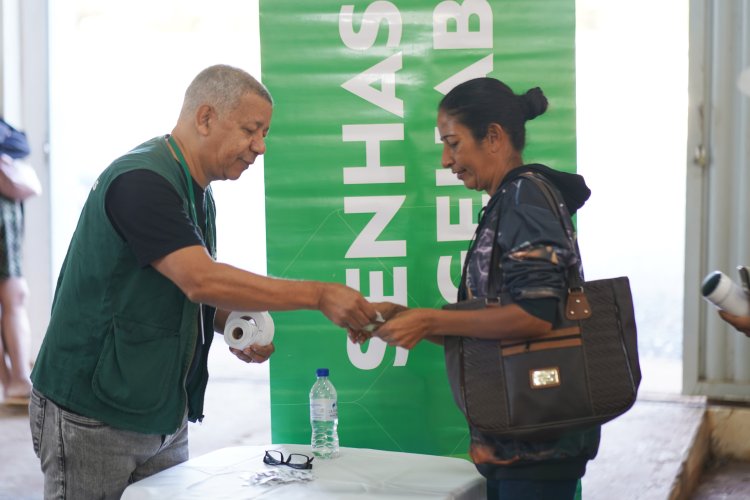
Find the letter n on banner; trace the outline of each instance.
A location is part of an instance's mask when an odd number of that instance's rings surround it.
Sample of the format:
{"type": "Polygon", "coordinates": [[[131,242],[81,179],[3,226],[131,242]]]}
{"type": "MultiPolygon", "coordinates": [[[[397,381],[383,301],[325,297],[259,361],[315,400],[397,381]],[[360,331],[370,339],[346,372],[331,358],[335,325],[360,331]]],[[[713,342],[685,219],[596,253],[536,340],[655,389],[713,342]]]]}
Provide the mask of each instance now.
{"type": "MultiPolygon", "coordinates": [[[[435,128],[437,106],[442,96],[461,81],[480,76],[498,77],[519,93],[539,85],[552,103],[544,118],[528,123],[529,144],[523,158],[562,170],[575,169],[574,60],[574,0],[552,0],[515,2],[463,1],[345,1],[260,0],[262,79],[276,100],[265,159],[265,175],[268,271],[270,276],[336,282],[356,288],[371,301],[392,301],[412,307],[435,308],[454,300],[464,255],[486,197],[468,190],[441,166],[441,148],[435,128]]],[[[274,312],[276,352],[270,362],[273,442],[308,443],[310,439],[308,394],[318,367],[327,367],[338,392],[341,445],[444,455],[464,455],[469,443],[467,426],[452,398],[445,372],[442,347],[425,341],[409,351],[388,346],[376,338],[361,346],[349,343],[345,331],[332,324],[318,311],[274,312]]]]}

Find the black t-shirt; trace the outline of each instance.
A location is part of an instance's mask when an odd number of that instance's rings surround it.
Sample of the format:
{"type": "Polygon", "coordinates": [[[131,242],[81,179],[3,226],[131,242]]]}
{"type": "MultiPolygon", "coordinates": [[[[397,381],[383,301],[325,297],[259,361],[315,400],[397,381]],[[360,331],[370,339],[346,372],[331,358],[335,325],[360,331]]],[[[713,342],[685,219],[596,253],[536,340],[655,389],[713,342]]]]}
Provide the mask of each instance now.
{"type": "MultiPolygon", "coordinates": [[[[146,267],[156,260],[184,247],[204,244],[203,238],[192,222],[190,214],[184,209],[181,198],[170,183],[152,170],[140,169],[123,173],[113,180],[106,194],[105,203],[106,213],[118,234],[126,241],[141,266],[146,267]]],[[[205,192],[193,179],[197,216],[201,230],[205,232],[205,192]]]]}

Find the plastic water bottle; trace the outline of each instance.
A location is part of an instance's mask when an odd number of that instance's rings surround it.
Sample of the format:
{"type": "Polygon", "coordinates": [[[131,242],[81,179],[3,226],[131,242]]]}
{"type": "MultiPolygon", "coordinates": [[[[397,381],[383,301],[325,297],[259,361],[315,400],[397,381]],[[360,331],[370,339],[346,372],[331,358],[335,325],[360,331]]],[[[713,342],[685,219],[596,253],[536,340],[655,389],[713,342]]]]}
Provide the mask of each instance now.
{"type": "Polygon", "coordinates": [[[334,387],[328,378],[329,368],[320,368],[316,370],[317,379],[310,391],[310,417],[312,430],[311,445],[313,454],[318,457],[325,458],[336,458],[339,453],[339,442],[337,430],[338,420],[337,394],[334,387]]]}

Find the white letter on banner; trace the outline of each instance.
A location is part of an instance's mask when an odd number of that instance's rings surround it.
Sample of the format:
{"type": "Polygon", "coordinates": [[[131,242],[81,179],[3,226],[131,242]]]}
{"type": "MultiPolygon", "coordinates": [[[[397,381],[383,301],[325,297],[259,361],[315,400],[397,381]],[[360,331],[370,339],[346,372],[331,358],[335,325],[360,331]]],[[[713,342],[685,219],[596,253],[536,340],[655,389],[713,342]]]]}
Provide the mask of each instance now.
{"type": "Polygon", "coordinates": [[[403,117],[403,101],[395,96],[396,82],[395,73],[402,69],[402,53],[398,52],[345,82],[340,86],[353,94],[399,117],[403,117]],[[371,85],[379,80],[381,90],[377,90],[371,85]]]}
{"type": "Polygon", "coordinates": [[[396,214],[405,200],[405,195],[395,196],[348,197],[344,198],[345,213],[375,213],[373,217],[354,241],[347,252],[344,258],[395,257],[406,257],[406,240],[375,241],[396,214]]]}
{"type": "Polygon", "coordinates": [[[492,72],[493,68],[493,55],[490,54],[462,70],[445,80],[434,88],[439,92],[443,94],[446,94],[456,86],[464,82],[474,78],[483,77],[492,72]]]}
{"type": "Polygon", "coordinates": [[[493,37],[492,33],[493,23],[492,8],[486,0],[465,0],[461,6],[456,1],[444,1],[437,5],[433,12],[433,45],[435,49],[493,48],[493,37]],[[469,26],[472,16],[478,16],[479,30],[475,32],[470,31],[469,26]],[[455,31],[448,31],[448,24],[453,19],[457,25],[455,31]]]}
{"type": "Polygon", "coordinates": [[[404,166],[380,166],[380,142],[391,140],[404,140],[403,123],[392,124],[343,125],[342,130],[342,138],[344,142],[362,141],[366,142],[366,161],[364,167],[344,167],[344,184],[368,184],[391,183],[402,183],[406,180],[404,166]]]}
{"type": "MultiPolygon", "coordinates": [[[[369,273],[370,281],[370,294],[364,297],[369,301],[378,302],[389,301],[403,305],[407,305],[407,271],[405,267],[394,267],[393,272],[393,296],[385,296],[383,292],[383,271],[373,271],[369,273]]],[[[364,370],[374,369],[382,363],[387,345],[383,340],[373,336],[369,341],[366,352],[362,352],[360,345],[347,340],[347,353],[350,360],[355,367],[364,370]]],[[[361,292],[360,283],[360,269],[346,269],[346,285],[361,292]]],[[[408,350],[397,346],[394,366],[405,366],[408,358],[408,350]]]]}
{"type": "MultiPolygon", "coordinates": [[[[451,273],[452,256],[441,256],[439,259],[437,269],[437,282],[439,290],[444,300],[448,302],[453,302],[457,300],[458,287],[453,284],[451,273]]],[[[460,267],[463,268],[467,252],[465,251],[461,251],[460,256],[460,267]]]]}
{"type": "Polygon", "coordinates": [[[389,1],[375,1],[366,8],[362,19],[360,31],[356,33],[353,28],[353,5],[345,5],[341,7],[339,18],[339,28],[340,38],[348,48],[355,50],[366,50],[372,47],[376,40],[381,20],[386,20],[390,29],[385,47],[397,47],[400,43],[402,31],[402,21],[399,10],[389,1]]]}
{"type": "Polygon", "coordinates": [[[476,229],[477,224],[472,223],[472,216],[473,212],[472,207],[473,203],[471,198],[465,198],[459,199],[459,224],[450,224],[450,197],[436,197],[437,215],[437,241],[463,241],[471,239],[476,229]]]}

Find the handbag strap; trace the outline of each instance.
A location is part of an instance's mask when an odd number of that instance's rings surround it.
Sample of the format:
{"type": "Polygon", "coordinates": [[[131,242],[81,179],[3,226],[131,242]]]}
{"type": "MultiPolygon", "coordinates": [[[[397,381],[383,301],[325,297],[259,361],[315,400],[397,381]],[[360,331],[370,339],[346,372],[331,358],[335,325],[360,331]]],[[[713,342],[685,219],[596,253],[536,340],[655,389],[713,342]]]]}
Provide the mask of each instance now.
{"type": "MultiPolygon", "coordinates": [[[[559,195],[550,185],[548,180],[536,172],[523,172],[520,176],[534,183],[540,190],[563,228],[569,248],[578,258],[578,266],[570,267],[567,272],[568,298],[565,311],[567,318],[573,320],[584,319],[590,316],[590,307],[583,291],[583,273],[576,233],[569,218],[563,210],[564,204],[559,195]]],[[[500,252],[497,243],[497,235],[499,230],[500,214],[498,214],[495,223],[492,240],[492,247],[487,285],[486,300],[490,302],[499,302],[499,296],[498,292],[502,284],[502,269],[500,265],[500,252]]],[[[467,277],[468,263],[477,243],[477,238],[480,228],[478,227],[464,262],[462,277],[458,295],[465,297],[467,293],[467,277]]],[[[479,220],[488,215],[484,207],[479,220]]]]}
{"type": "Polygon", "coordinates": [[[569,248],[578,258],[579,265],[568,269],[569,279],[568,284],[574,287],[583,285],[580,253],[575,230],[572,225],[570,218],[563,210],[565,206],[558,193],[550,186],[548,181],[542,176],[534,172],[526,172],[520,175],[531,181],[539,188],[561,225],[566,236],[569,248]]]}
{"type": "Polygon", "coordinates": [[[564,204],[556,190],[552,189],[547,179],[535,172],[526,172],[520,175],[532,182],[541,190],[554,214],[556,214],[565,234],[570,249],[578,258],[578,265],[568,268],[567,274],[568,296],[565,309],[566,319],[575,320],[585,319],[591,316],[591,309],[584,291],[582,262],[576,234],[569,216],[563,210],[564,204]]]}

